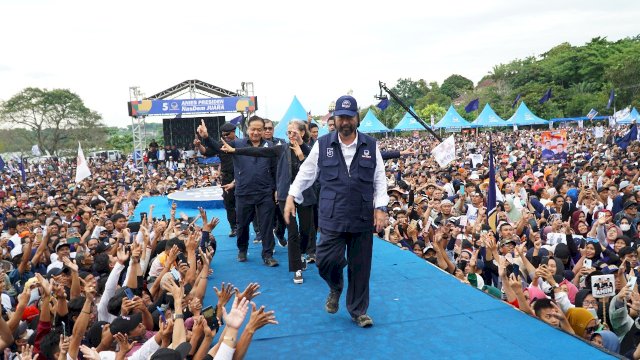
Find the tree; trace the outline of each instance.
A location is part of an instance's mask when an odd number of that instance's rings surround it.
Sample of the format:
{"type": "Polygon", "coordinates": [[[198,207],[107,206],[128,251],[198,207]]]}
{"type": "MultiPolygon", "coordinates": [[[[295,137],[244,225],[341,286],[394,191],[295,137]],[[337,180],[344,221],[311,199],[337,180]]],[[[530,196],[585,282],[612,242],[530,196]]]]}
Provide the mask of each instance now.
{"type": "Polygon", "coordinates": [[[459,97],[465,90],[473,90],[474,86],[474,82],[461,75],[454,74],[445,79],[440,89],[442,93],[448,96],[452,99],[459,97]]]}
{"type": "Polygon", "coordinates": [[[0,123],[12,126],[25,128],[32,131],[24,132],[27,140],[38,145],[42,151],[48,151],[53,154],[59,150],[62,142],[68,139],[72,129],[96,129],[101,127],[101,116],[97,113],[86,107],[78,95],[66,89],[59,89],[49,90],[29,87],[23,90],[2,104],[0,108],[0,123]]]}
{"type": "Polygon", "coordinates": [[[445,108],[437,104],[430,104],[425,107],[419,110],[418,109],[418,114],[423,120],[429,124],[432,114],[434,117],[434,123],[438,121],[443,117],[446,112],[445,108]]]}

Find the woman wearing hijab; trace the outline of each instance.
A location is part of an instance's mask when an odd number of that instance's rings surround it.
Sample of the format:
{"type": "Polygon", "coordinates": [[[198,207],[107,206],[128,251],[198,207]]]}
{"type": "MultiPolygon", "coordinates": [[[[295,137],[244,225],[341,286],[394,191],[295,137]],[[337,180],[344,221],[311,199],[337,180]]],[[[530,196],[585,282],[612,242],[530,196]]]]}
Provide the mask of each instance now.
{"type": "Polygon", "coordinates": [[[591,344],[605,349],[613,353],[619,354],[620,348],[620,342],[617,336],[612,332],[608,330],[603,330],[597,331],[591,336],[591,344]]]}
{"type": "Polygon", "coordinates": [[[504,210],[506,213],[510,223],[515,224],[519,222],[522,217],[522,211],[517,209],[514,203],[513,198],[508,198],[504,204],[504,210]]]}
{"type": "Polygon", "coordinates": [[[574,307],[569,309],[566,314],[569,323],[577,336],[581,337],[586,340],[590,340],[592,335],[597,329],[597,321],[591,313],[587,310],[583,308],[574,307]]]}

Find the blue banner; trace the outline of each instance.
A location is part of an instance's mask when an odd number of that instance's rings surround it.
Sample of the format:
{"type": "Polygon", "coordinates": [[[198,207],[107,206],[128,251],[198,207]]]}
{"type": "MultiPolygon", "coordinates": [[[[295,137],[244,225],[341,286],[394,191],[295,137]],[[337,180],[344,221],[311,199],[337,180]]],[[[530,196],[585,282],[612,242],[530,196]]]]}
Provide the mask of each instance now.
{"type": "Polygon", "coordinates": [[[250,97],[234,97],[216,98],[194,99],[151,100],[133,101],[129,102],[129,116],[167,115],[184,114],[221,113],[222,112],[255,112],[257,109],[257,97],[252,96],[250,97]]]}

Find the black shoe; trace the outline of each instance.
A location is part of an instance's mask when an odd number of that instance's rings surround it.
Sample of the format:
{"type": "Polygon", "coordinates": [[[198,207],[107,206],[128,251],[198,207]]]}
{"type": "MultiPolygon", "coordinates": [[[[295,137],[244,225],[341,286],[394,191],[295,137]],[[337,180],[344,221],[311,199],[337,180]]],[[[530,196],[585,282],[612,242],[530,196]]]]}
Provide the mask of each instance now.
{"type": "Polygon", "coordinates": [[[316,258],[315,255],[309,255],[307,261],[308,264],[312,264],[316,262],[316,258]]]}
{"type": "Polygon", "coordinates": [[[359,327],[364,328],[368,328],[372,326],[373,326],[373,321],[370,316],[366,314],[356,317],[352,317],[352,319],[359,327]]]}
{"type": "Polygon", "coordinates": [[[265,265],[269,267],[275,267],[279,265],[278,261],[272,257],[268,258],[265,258],[264,261],[265,265]]]}
{"type": "Polygon", "coordinates": [[[333,290],[331,290],[326,300],[325,307],[325,309],[328,313],[333,314],[337,312],[339,308],[339,301],[341,293],[341,291],[333,290]]]}
{"type": "Polygon", "coordinates": [[[281,235],[280,236],[274,228],[273,232],[274,236],[277,240],[278,245],[279,245],[282,247],[286,247],[287,245],[287,241],[284,237],[284,234],[281,235]]]}
{"type": "Polygon", "coordinates": [[[236,237],[237,233],[235,229],[233,229],[229,234],[228,236],[231,237],[236,237]]]}
{"type": "Polygon", "coordinates": [[[245,251],[239,251],[238,256],[238,261],[241,262],[246,262],[247,260],[247,252],[245,251]]]}
{"type": "Polygon", "coordinates": [[[307,269],[307,261],[303,254],[301,257],[301,261],[302,265],[301,270],[304,271],[307,269]]]}

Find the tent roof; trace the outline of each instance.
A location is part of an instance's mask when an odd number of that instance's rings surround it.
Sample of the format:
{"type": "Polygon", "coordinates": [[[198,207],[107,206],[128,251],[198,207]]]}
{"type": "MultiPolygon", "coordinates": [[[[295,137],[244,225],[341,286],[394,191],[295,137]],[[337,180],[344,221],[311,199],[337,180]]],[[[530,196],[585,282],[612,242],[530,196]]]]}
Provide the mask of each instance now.
{"type": "Polygon", "coordinates": [[[439,122],[435,124],[434,128],[467,128],[471,127],[471,124],[463,118],[459,114],[451,104],[449,108],[443,117],[439,122]]]}
{"type": "Polygon", "coordinates": [[[509,126],[503,119],[498,116],[488,103],[487,103],[479,115],[470,125],[475,128],[480,127],[492,127],[509,126]]]}
{"type": "MultiPolygon", "coordinates": [[[[403,131],[422,130],[426,130],[413,116],[406,112],[400,122],[394,127],[394,131],[403,131]]],[[[415,112],[414,107],[410,107],[411,110],[415,112]]]]}
{"type": "Polygon", "coordinates": [[[373,111],[370,108],[367,113],[360,123],[358,130],[364,133],[370,133],[385,132],[390,130],[383,124],[380,121],[375,115],[373,111]]]}
{"type": "Polygon", "coordinates": [[[306,122],[307,118],[307,113],[306,111],[296,96],[295,95],[288,109],[274,130],[274,137],[284,139],[288,138],[286,133],[288,124],[291,120],[296,119],[306,122]]]}
{"type": "Polygon", "coordinates": [[[538,117],[529,110],[524,101],[522,101],[513,116],[506,121],[507,125],[511,126],[512,125],[524,126],[525,125],[539,125],[548,124],[548,121],[538,117]]]}
{"type": "MultiPolygon", "coordinates": [[[[581,121],[587,121],[591,120],[588,117],[584,116],[585,117],[580,117],[560,118],[553,118],[548,121],[555,122],[560,122],[581,121]]],[[[595,116],[592,120],[596,121],[600,120],[604,120],[608,119],[608,116],[595,116]]]]}
{"type": "Polygon", "coordinates": [[[636,108],[633,108],[627,117],[618,121],[616,121],[616,124],[631,124],[635,119],[636,123],[640,119],[640,115],[636,108]]]}

